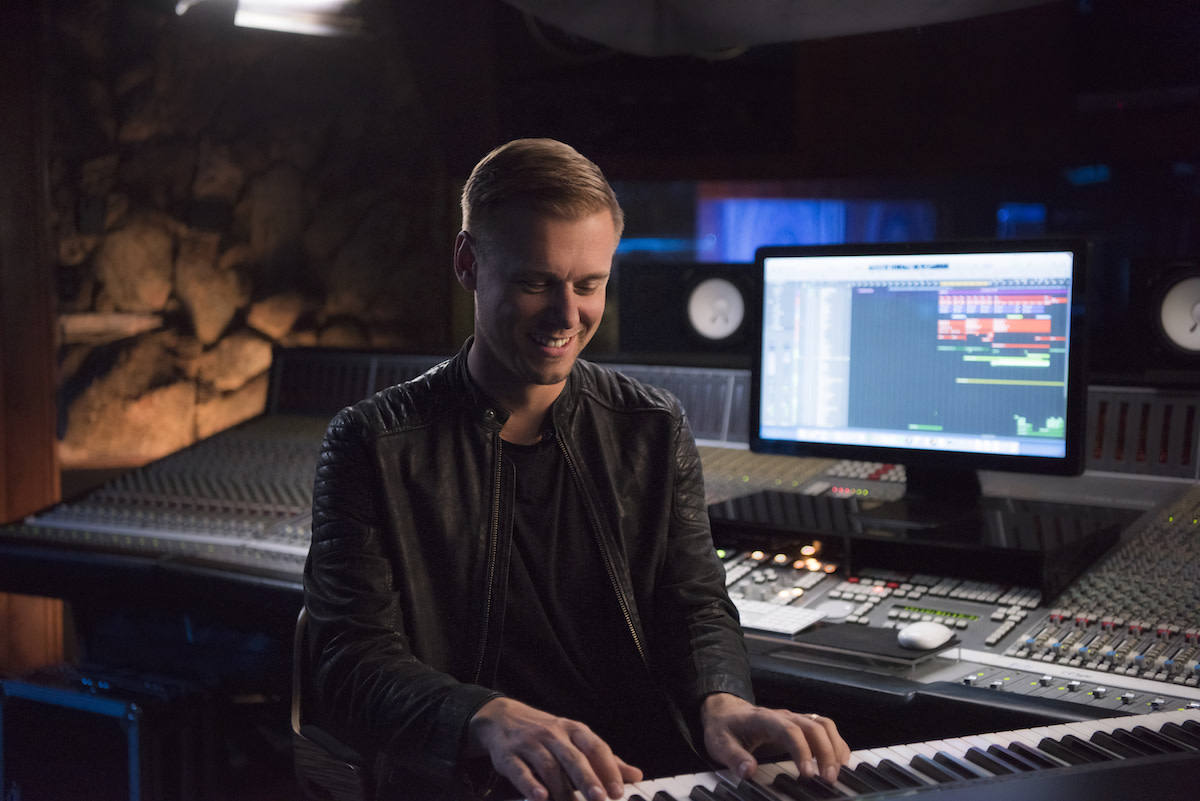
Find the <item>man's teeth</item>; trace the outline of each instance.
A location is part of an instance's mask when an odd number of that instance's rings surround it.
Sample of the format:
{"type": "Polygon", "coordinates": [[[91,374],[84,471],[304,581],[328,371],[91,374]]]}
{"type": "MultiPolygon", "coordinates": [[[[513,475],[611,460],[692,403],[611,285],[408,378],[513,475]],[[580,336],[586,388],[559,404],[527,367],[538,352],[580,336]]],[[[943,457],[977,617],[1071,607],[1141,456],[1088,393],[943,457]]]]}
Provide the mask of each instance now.
{"type": "Polygon", "coordinates": [[[535,335],[533,338],[541,345],[554,348],[563,347],[568,343],[569,338],[551,338],[535,335]]]}

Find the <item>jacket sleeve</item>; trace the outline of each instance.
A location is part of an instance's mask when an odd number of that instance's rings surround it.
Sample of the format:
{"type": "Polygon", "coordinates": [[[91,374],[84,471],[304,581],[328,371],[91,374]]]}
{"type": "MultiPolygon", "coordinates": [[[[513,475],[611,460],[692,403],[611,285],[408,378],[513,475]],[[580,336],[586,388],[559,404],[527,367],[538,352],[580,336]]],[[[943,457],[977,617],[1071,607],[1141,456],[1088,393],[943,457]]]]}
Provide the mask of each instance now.
{"type": "Polygon", "coordinates": [[[684,412],[680,409],[675,419],[673,435],[673,481],[669,488],[672,503],[666,553],[658,588],[659,630],[655,636],[665,644],[657,653],[667,664],[658,666],[659,675],[670,677],[669,689],[694,731],[698,731],[699,707],[704,697],[715,692],[728,692],[753,701],[749,662],[737,613],[725,588],[725,570],[713,546],[700,456],[684,412]]]}
{"type": "Polygon", "coordinates": [[[467,724],[476,710],[497,694],[478,685],[462,683],[415,658],[405,633],[405,613],[395,589],[391,559],[385,546],[386,506],[368,423],[372,407],[362,405],[341,412],[328,427],[316,468],[313,501],[312,540],[304,575],[304,598],[310,621],[308,633],[311,676],[322,717],[341,738],[370,754],[382,753],[394,764],[425,777],[448,783],[459,779],[459,761],[467,724]]]}

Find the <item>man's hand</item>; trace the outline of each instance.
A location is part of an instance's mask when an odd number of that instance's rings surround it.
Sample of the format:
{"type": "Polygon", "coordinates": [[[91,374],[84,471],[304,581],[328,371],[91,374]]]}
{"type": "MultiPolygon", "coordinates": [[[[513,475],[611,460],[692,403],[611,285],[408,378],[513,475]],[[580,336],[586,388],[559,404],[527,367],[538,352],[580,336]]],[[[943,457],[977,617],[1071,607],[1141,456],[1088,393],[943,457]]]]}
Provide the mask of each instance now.
{"type": "Polygon", "coordinates": [[[731,769],[743,778],[751,776],[759,764],[751,752],[767,744],[787,752],[803,775],[812,776],[819,771],[822,778],[831,781],[835,779],[841,766],[849,760],[851,751],[829,718],[755,706],[736,696],[723,692],[706,697],[702,706],[702,719],[706,748],[713,759],[731,769]]]}
{"type": "Polygon", "coordinates": [[[548,714],[509,698],[501,697],[484,704],[471,720],[468,729],[468,755],[489,756],[496,771],[507,778],[529,801],[567,801],[574,798],[573,791],[578,790],[590,801],[603,801],[606,797],[616,799],[623,795],[625,783],[642,780],[642,772],[614,755],[607,744],[582,723],[548,714]]]}

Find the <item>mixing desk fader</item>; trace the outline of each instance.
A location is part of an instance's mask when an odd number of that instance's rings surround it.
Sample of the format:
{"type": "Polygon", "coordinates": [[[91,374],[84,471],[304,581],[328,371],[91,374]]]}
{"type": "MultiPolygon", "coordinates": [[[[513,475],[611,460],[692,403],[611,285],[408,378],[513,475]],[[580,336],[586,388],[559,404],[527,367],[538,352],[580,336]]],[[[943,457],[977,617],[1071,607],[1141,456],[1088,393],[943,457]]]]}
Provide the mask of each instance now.
{"type": "Polygon", "coordinates": [[[753,655],[799,665],[820,663],[912,679],[924,685],[951,683],[993,692],[1081,704],[1093,709],[1133,713],[1200,706],[1200,487],[1191,486],[1170,503],[1148,514],[1131,511],[1121,520],[1124,531],[1119,543],[1060,592],[1046,595],[1038,585],[957,574],[948,563],[938,570],[900,569],[882,564],[847,564],[835,537],[808,536],[774,549],[724,551],[729,592],[742,614],[753,655]],[[926,657],[900,660],[889,654],[889,633],[917,620],[933,620],[951,627],[957,638],[954,648],[926,657]],[[764,604],[809,610],[789,629],[761,624],[764,604]]]}
{"type": "Polygon", "coordinates": [[[58,505],[3,530],[5,537],[49,546],[189,560],[218,565],[228,570],[276,575],[296,579],[302,570],[311,537],[311,496],[316,455],[327,419],[279,415],[261,417],[121,476],[82,497],[58,505]]]}

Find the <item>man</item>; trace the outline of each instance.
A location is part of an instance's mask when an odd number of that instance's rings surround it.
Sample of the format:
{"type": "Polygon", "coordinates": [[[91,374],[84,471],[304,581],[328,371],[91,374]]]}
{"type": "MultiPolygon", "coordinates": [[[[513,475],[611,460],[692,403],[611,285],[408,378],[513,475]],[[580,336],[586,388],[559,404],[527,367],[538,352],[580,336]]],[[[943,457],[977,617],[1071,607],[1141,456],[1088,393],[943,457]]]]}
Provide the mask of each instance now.
{"type": "Polygon", "coordinates": [[[474,335],[456,357],[419,378],[341,411],[328,428],[316,474],[312,542],[305,577],[314,681],[324,715],[354,744],[374,754],[381,798],[469,797],[567,799],[578,789],[590,801],[620,797],[625,783],[653,775],[709,770],[703,757],[748,775],[757,767],[753,752],[764,745],[791,756],[804,770],[831,776],[850,754],[831,720],[754,706],[744,643],[710,539],[699,455],[677,400],[578,358],[600,324],[611,265],[623,226],[622,210],[599,168],[570,147],[551,140],[517,140],[495,150],[477,165],[462,192],[463,227],[454,244],[454,274],[475,299],[474,335]]]}

